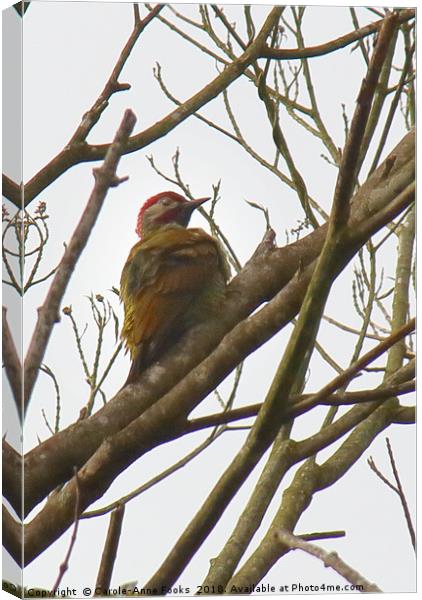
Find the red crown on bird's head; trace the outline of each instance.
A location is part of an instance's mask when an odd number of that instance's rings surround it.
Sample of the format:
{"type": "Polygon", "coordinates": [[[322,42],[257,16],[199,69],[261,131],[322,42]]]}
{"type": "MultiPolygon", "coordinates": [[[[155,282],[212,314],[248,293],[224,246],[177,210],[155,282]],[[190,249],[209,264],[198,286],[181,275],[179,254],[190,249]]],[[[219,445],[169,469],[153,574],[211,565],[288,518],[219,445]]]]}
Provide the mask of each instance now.
{"type": "Polygon", "coordinates": [[[136,232],[139,237],[141,237],[141,229],[143,216],[146,210],[153,205],[163,197],[168,197],[176,201],[182,202],[186,202],[186,199],[181,195],[175,192],[171,191],[166,191],[155,195],[149,198],[142,206],[139,212],[137,220],[136,232]]]}

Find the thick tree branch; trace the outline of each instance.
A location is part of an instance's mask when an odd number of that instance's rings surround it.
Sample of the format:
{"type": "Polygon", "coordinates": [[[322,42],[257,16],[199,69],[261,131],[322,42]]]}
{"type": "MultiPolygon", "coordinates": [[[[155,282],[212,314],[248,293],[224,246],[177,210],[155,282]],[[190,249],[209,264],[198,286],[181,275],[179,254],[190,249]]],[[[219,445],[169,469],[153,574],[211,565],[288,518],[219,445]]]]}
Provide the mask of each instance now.
{"type": "MultiPolygon", "coordinates": [[[[355,184],[359,144],[364,131],[378,74],[385,56],[385,51],[395,27],[395,17],[386,20],[380,35],[381,41],[370,64],[367,77],[364,81],[353,120],[352,130],[342,158],[326,239],[308,287],[296,325],[263,406],[243,447],[214,488],[207,500],[180,538],[160,568],[147,584],[157,588],[162,581],[172,581],[179,576],[190,557],[193,548],[197,549],[243,482],[275,437],[286,409],[286,398],[295,383],[296,366],[304,361],[313,345],[318,325],[322,316],[325,302],[332,284],[337,275],[348,261],[339,260],[342,250],[344,228],[348,221],[351,194],[355,184]]],[[[341,381],[340,377],[334,384],[336,390],[357,372],[350,368],[341,381]]],[[[328,386],[314,397],[318,399],[326,397],[328,386]]],[[[354,368],[360,370],[361,366],[354,364],[354,368]]],[[[368,360],[374,360],[371,355],[368,360]]]]}
{"type": "Polygon", "coordinates": [[[8,323],[6,314],[7,312],[7,308],[3,306],[2,311],[2,325],[3,329],[2,334],[2,343],[3,363],[17,409],[19,415],[22,415],[22,368],[21,363],[8,323]]]}
{"type": "Polygon", "coordinates": [[[22,208],[23,203],[23,199],[22,190],[21,186],[7,176],[8,175],[2,174],[2,192],[3,196],[9,199],[18,209],[22,208]]]}
{"type": "MultiPolygon", "coordinates": [[[[272,475],[269,485],[272,485],[282,477],[293,464],[317,451],[321,446],[325,447],[358,423],[374,410],[379,404],[366,403],[362,410],[351,411],[331,426],[324,429],[318,434],[293,446],[291,440],[287,441],[279,447],[279,457],[277,461],[277,473],[272,475]]],[[[228,544],[230,547],[232,538],[234,543],[230,550],[223,549],[221,553],[215,560],[206,581],[206,585],[226,585],[252,536],[255,530],[254,525],[259,525],[258,509],[256,503],[251,503],[253,512],[255,516],[246,534],[240,535],[242,543],[237,535],[238,532],[234,533],[228,544]],[[229,554],[231,558],[230,562],[226,559],[229,554]]],[[[230,500],[228,493],[222,484],[228,477],[228,469],[209,496],[206,502],[189,526],[191,545],[201,534],[197,531],[208,523],[209,528],[215,514],[219,516],[230,500]]],[[[173,561],[178,560],[182,565],[189,555],[181,542],[183,535],[170,555],[173,561]]],[[[341,378],[335,378],[331,384],[338,388],[344,384],[345,380],[341,378]]],[[[162,575],[169,576],[170,567],[165,567],[164,574],[162,571],[157,579],[153,580],[157,586],[162,575]]],[[[390,336],[389,345],[383,346],[383,352],[397,341],[397,336],[390,336]]],[[[285,422],[292,418],[288,407],[280,421],[285,422]]],[[[376,353],[370,352],[365,360],[372,360],[376,353]]],[[[352,367],[347,374],[350,379],[356,371],[352,367]]],[[[317,394],[313,397],[323,398],[325,394],[317,394]]],[[[243,519],[239,524],[239,529],[245,525],[243,519]]],[[[312,395],[308,402],[312,404],[312,395]]],[[[283,400],[280,396],[279,403],[283,400]]],[[[329,386],[324,387],[326,391],[329,386]]],[[[238,480],[236,485],[240,485],[238,480]]]]}
{"type": "Polygon", "coordinates": [[[3,495],[7,498],[17,514],[21,517],[22,511],[22,492],[23,474],[22,470],[23,464],[21,455],[3,438],[2,451],[2,473],[3,479],[2,483],[3,487],[3,495]]]}
{"type": "Polygon", "coordinates": [[[392,423],[399,424],[416,424],[416,406],[398,406],[395,410],[392,419],[392,423]]]}
{"type": "MultiPolygon", "coordinates": [[[[251,312],[260,302],[271,297],[278,287],[284,287],[301,263],[306,264],[314,259],[320,250],[326,229],[322,227],[293,245],[278,249],[266,245],[266,250],[255,256],[230,285],[223,318],[219,323],[201,327],[180,342],[183,353],[178,346],[145,374],[139,384],[122,390],[105,407],[89,418],[69,427],[31,451],[26,458],[26,509],[30,509],[58,484],[72,475],[66,465],[82,465],[106,437],[123,428],[178,381],[212,350],[224,334],[251,312]],[[166,373],[165,383],[161,375],[164,368],[166,373]]],[[[407,136],[393,153],[395,157],[388,187],[381,175],[385,167],[385,162],[360,189],[353,203],[350,225],[350,248],[357,247],[356,239],[363,244],[361,230],[366,228],[366,236],[371,235],[375,229],[375,216],[384,204],[389,205],[408,180],[414,177],[413,153],[414,149],[412,136],[407,136]],[[367,222],[373,217],[372,226],[368,229],[367,222]]],[[[222,345],[207,362],[206,369],[200,369],[201,376],[199,380],[195,377],[194,393],[198,393],[198,381],[202,387],[201,398],[218,383],[217,374],[224,378],[227,374],[226,363],[238,359],[245,355],[236,348],[222,345]]],[[[305,288],[302,276],[291,283],[287,291],[283,291],[287,304],[283,310],[286,319],[291,318],[291,311],[298,310],[305,288]]],[[[265,325],[266,334],[259,337],[255,343],[261,343],[279,326],[281,318],[277,317],[276,326],[270,322],[265,325]]],[[[246,334],[249,324],[247,320],[244,325],[246,334]]]]}
{"type": "Polygon", "coordinates": [[[126,146],[128,138],[135,125],[136,117],[132,111],[127,110],[101,168],[94,170],[95,184],[85,209],[60,262],[43,305],[40,307],[36,326],[35,326],[24,364],[24,407],[27,408],[54,325],[59,319],[59,310],[61,302],[77,262],[85,247],[103,204],[109,188],[118,185],[122,180],[117,179],[116,170],[121,156],[126,146]]]}
{"type": "MultiPolygon", "coordinates": [[[[170,585],[176,581],[194,554],[214,527],[227,506],[274,439],[283,419],[286,408],[286,400],[295,381],[295,364],[304,359],[309,345],[312,341],[312,327],[310,320],[314,314],[314,305],[317,304],[317,313],[321,311],[329,284],[339,268],[339,264],[331,261],[329,245],[331,241],[329,237],[323,248],[324,258],[320,258],[306,293],[300,316],[263,406],[243,446],[216,484],[204,503],[178,540],[160,567],[145,586],[160,589],[162,585],[170,585]],[[318,279],[319,284],[312,286],[317,272],[326,256],[326,263],[330,270],[318,279]],[[329,281],[323,280],[324,275],[329,281]],[[317,301],[316,295],[318,291],[319,296],[317,301]]],[[[326,431],[332,432],[331,441],[339,437],[343,421],[348,428],[351,421],[339,419],[331,430],[324,431],[324,435],[308,440],[307,450],[321,441],[325,446],[330,437],[326,431]]],[[[357,361],[348,371],[344,378],[338,376],[332,386],[336,389],[352,378],[365,362],[357,361]]],[[[414,323],[392,337],[383,349],[384,351],[409,331],[414,323]]],[[[331,386],[326,386],[315,398],[324,397],[335,390],[331,386]]],[[[369,352],[366,361],[373,360],[374,354],[369,352]]],[[[367,415],[358,413],[358,422],[367,415]]]]}
{"type": "MultiPolygon", "coordinates": [[[[397,400],[393,398],[383,403],[365,403],[354,407],[336,421],[322,428],[320,432],[296,444],[291,450],[292,456],[291,461],[293,465],[306,458],[313,457],[303,464],[297,472],[291,485],[285,490],[280,507],[267,533],[258,547],[227,585],[243,586],[256,584],[266,575],[271,568],[288,550],[286,546],[275,544],[274,538],[280,529],[294,530],[303,511],[308,507],[316,492],[334,484],[355,463],[377,435],[393,422],[397,400]],[[315,454],[349,432],[351,432],[338,450],[321,465],[315,462],[315,454]]],[[[393,385],[407,377],[407,367],[388,380],[382,385],[393,385]]]]}
{"type": "Polygon", "coordinates": [[[2,507],[2,521],[3,543],[5,548],[18,564],[21,564],[21,557],[23,549],[22,545],[23,525],[22,523],[16,521],[11,515],[4,505],[2,507]]]}
{"type": "MultiPolygon", "coordinates": [[[[73,501],[76,494],[80,492],[80,505],[82,510],[101,496],[124,466],[126,466],[149,448],[148,436],[154,436],[154,429],[163,435],[163,421],[169,420],[168,427],[172,433],[177,425],[177,416],[167,414],[159,404],[168,398],[164,397],[159,403],[154,405],[146,415],[137,419],[124,430],[105,441],[95,454],[78,473],[77,482],[75,477],[60,491],[51,495],[45,507],[25,528],[25,555],[26,565],[30,562],[46,547],[73,523],[73,501]]],[[[321,450],[346,433],[373,412],[380,404],[370,402],[357,406],[321,432],[297,444],[289,457],[287,467],[321,450]]],[[[210,496],[202,511],[205,525],[211,519],[216,522],[223,507],[210,496]],[[218,516],[214,515],[217,508],[218,516]],[[213,507],[212,511],[208,504],[213,507]]],[[[180,559],[185,565],[186,555],[172,552],[169,562],[172,572],[176,569],[180,569],[180,559]]],[[[377,429],[382,430],[388,423],[389,412],[384,419],[377,418],[377,429]]],[[[160,588],[162,572],[159,579],[152,579],[148,585],[160,588]]],[[[183,396],[183,390],[175,402],[179,406],[183,396]]],[[[193,544],[195,537],[188,540],[193,544]]]]}
{"type": "MultiPolygon", "coordinates": [[[[163,578],[172,578],[176,572],[180,575],[180,566],[184,565],[189,555],[186,550],[186,540],[192,545],[192,536],[197,544],[203,543],[205,522],[209,531],[213,526],[215,516],[220,514],[251,469],[255,465],[275,436],[281,420],[285,417],[286,399],[295,381],[295,366],[303,361],[312,347],[328,294],[334,279],[347,262],[338,261],[338,256],[342,254],[345,227],[348,221],[351,194],[355,184],[359,143],[363,135],[378,74],[385,56],[385,48],[395,27],[395,18],[383,25],[382,41],[370,64],[367,77],[363,84],[353,120],[352,130],[342,158],[333,201],[333,205],[326,238],[304,299],[300,314],[271,387],[269,393],[245,444],[216,486],[204,505],[181,537],[168,558],[152,580],[156,584],[163,578]],[[179,570],[172,569],[169,563],[170,558],[175,564],[179,563],[179,570]]],[[[345,382],[349,381],[356,371],[349,370],[342,383],[335,382],[336,389],[345,382]]],[[[328,388],[315,395],[315,401],[326,397],[328,388]]]]}
{"type": "Polygon", "coordinates": [[[370,112],[380,73],[389,49],[391,40],[397,28],[398,17],[396,13],[392,13],[382,23],[376,45],[369,64],[367,72],[358,95],[356,107],[342,157],[334,194],[330,225],[338,229],[342,228],[348,220],[350,209],[350,199],[355,188],[358,171],[359,159],[361,155],[361,146],[370,112]]]}

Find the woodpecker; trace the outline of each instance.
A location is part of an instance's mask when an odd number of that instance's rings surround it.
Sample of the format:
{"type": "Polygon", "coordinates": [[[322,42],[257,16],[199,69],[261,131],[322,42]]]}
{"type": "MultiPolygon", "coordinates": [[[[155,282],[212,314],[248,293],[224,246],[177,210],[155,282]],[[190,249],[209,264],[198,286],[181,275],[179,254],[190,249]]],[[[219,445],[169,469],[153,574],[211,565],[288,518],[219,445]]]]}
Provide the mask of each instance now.
{"type": "Polygon", "coordinates": [[[210,198],[201,198],[190,201],[174,191],[166,191],[149,198],[140,209],[137,220],[136,232],[140,239],[131,250],[122,272],[120,283],[120,296],[124,306],[124,320],[121,336],[131,357],[132,363],[125,385],[135,382],[142,371],[165,353],[182,334],[200,322],[218,313],[224,299],[226,285],[230,275],[229,266],[218,241],[200,228],[187,228],[192,212],[210,198]]]}

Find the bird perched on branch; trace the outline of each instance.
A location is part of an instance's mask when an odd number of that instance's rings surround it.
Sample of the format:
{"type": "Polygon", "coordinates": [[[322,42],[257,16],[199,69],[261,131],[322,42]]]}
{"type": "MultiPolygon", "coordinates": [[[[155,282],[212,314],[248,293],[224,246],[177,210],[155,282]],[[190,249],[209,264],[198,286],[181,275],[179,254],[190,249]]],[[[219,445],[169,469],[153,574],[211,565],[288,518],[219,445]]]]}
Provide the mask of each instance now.
{"type": "Polygon", "coordinates": [[[121,335],[131,356],[132,363],[126,384],[136,381],[142,371],[164,354],[183,333],[198,323],[217,313],[224,298],[226,283],[229,277],[229,268],[223,252],[218,241],[200,228],[187,228],[192,212],[210,198],[202,198],[190,201],[177,193],[169,191],[160,193],[148,199],[141,208],[138,216],[136,231],[140,239],[131,250],[121,276],[120,287],[120,296],[124,304],[124,321],[121,335]]]}

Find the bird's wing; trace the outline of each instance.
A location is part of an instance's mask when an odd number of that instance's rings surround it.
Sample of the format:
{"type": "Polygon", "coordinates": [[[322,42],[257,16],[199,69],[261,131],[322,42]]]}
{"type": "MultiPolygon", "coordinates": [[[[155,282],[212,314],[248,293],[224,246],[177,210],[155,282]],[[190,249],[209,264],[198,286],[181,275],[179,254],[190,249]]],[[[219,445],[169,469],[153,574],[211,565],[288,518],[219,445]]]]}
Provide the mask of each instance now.
{"type": "Polygon", "coordinates": [[[125,307],[125,320],[122,333],[132,354],[141,342],[153,341],[159,343],[161,338],[172,335],[182,321],[191,304],[203,290],[212,272],[219,268],[220,252],[214,239],[201,230],[191,229],[187,230],[166,230],[157,234],[148,240],[136,244],[132,250],[122,273],[121,286],[121,294],[125,307]]]}

